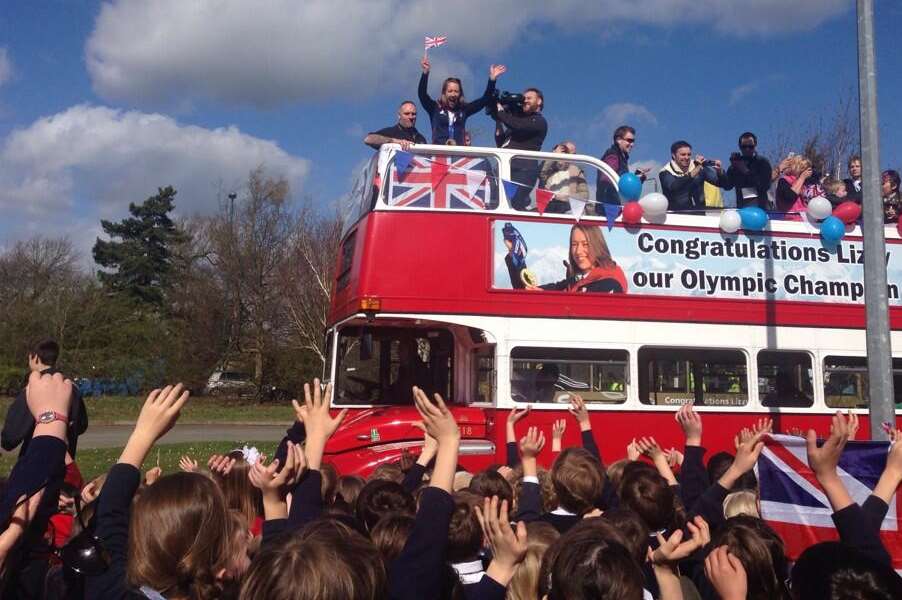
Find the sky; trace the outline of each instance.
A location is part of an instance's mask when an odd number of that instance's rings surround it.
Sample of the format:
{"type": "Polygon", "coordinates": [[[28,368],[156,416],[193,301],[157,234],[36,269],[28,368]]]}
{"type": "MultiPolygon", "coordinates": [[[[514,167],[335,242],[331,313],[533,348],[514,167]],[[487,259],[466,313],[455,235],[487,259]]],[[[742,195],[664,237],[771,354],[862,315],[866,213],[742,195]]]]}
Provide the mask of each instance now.
{"type": "MultiPolygon", "coordinates": [[[[431,51],[433,96],[445,75],[460,76],[469,98],[481,95],[491,62],[508,65],[498,84],[502,90],[543,89],[550,131],[544,149],[563,139],[575,140],[579,152],[598,156],[610,145],[612,128],[627,122],[638,129],[633,164],[664,164],[673,140],[685,139],[706,156],[727,159],[741,131],[756,131],[764,151],[785,131],[802,131],[833,111],[843,95],[857,95],[856,17],[853,0],[463,0],[452,2],[381,0],[109,0],[0,0],[0,250],[31,236],[69,236],[89,266],[90,247],[101,232],[100,220],[125,217],[129,202],[140,202],[167,184],[177,188],[177,215],[212,214],[226,193],[240,190],[250,170],[263,165],[269,174],[289,180],[296,203],[310,202],[321,211],[333,211],[371,151],[361,143],[365,133],[393,124],[400,99],[415,98],[424,35],[447,35],[447,45],[431,51]]],[[[902,168],[902,56],[897,39],[902,28],[902,1],[874,0],[882,167],[902,168]]],[[[476,144],[491,145],[493,125],[480,113],[469,120],[476,144]]],[[[429,126],[423,110],[416,126],[428,136],[429,126]]]]}

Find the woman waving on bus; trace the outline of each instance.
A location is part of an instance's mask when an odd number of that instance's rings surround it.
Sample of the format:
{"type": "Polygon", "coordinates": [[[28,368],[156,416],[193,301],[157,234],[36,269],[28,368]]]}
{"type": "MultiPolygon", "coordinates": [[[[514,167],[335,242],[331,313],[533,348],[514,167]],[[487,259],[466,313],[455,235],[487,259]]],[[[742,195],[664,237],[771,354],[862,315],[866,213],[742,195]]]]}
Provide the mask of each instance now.
{"type": "Polygon", "coordinates": [[[505,65],[491,65],[489,72],[489,79],[483,96],[472,102],[466,102],[460,78],[450,77],[445,79],[442,85],[441,94],[437,101],[428,96],[427,88],[430,65],[428,58],[424,57],[421,63],[423,72],[419,82],[418,93],[420,101],[430,118],[433,144],[442,144],[465,145],[466,119],[483,108],[494,99],[496,78],[506,72],[505,65]]]}

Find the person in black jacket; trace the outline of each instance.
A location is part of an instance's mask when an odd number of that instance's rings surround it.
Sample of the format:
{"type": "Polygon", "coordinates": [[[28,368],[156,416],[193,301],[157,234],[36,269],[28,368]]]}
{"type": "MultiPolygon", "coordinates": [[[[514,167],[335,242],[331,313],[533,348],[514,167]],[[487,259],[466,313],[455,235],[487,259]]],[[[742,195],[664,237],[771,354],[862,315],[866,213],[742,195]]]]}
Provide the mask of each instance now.
{"type": "Polygon", "coordinates": [[[387,127],[368,134],[364,139],[364,143],[378,151],[382,144],[394,143],[401,145],[403,150],[408,150],[411,144],[425,144],[426,140],[415,126],[417,114],[416,104],[409,100],[405,100],[400,105],[398,111],[398,122],[393,126],[387,127]]]}
{"type": "MultiPolygon", "coordinates": [[[[613,132],[613,144],[603,153],[601,160],[613,169],[619,176],[629,172],[629,158],[636,141],[636,131],[632,126],[622,125],[613,132]]],[[[612,183],[600,170],[597,175],[596,188],[596,202],[612,204],[621,204],[620,197],[616,182],[612,183]]],[[[640,168],[635,170],[635,174],[639,177],[640,181],[645,182],[649,168],[640,168]]]]}
{"type": "MultiPolygon", "coordinates": [[[[538,88],[527,88],[523,94],[523,102],[519,110],[512,111],[499,104],[492,109],[491,116],[496,122],[496,139],[499,147],[532,151],[540,151],[547,134],[547,123],[542,113],[544,106],[544,96],[538,88]]],[[[540,168],[539,161],[528,159],[516,159],[511,162],[511,180],[517,184],[517,191],[509,201],[514,210],[525,210],[529,204],[529,196],[538,179],[540,168]]]]}
{"type": "Polygon", "coordinates": [[[420,101],[430,118],[432,134],[432,144],[442,144],[467,145],[466,121],[468,117],[483,109],[494,98],[496,79],[506,71],[505,65],[491,65],[489,71],[489,79],[483,95],[473,102],[466,102],[461,81],[454,77],[445,78],[438,101],[431,98],[428,94],[427,89],[430,66],[428,58],[424,57],[421,64],[423,72],[419,81],[418,94],[420,101]]]}
{"type": "Polygon", "coordinates": [[[772,173],[772,166],[766,158],[757,154],[756,150],[758,141],[754,133],[745,131],[740,137],[738,143],[740,152],[731,154],[729,167],[726,174],[728,186],[723,189],[735,189],[737,209],[747,206],[757,206],[763,209],[768,209],[768,191],[771,183],[772,173]]]}
{"type": "MultiPolygon", "coordinates": [[[[23,388],[9,407],[0,438],[0,444],[4,450],[11,451],[21,444],[20,456],[24,455],[32,438],[35,422],[27,406],[25,389],[23,388]]],[[[82,396],[77,387],[73,385],[68,413],[67,430],[68,453],[73,459],[76,453],[78,436],[85,432],[88,426],[88,415],[82,396]]],[[[58,372],[55,367],[61,349],[55,340],[46,339],[35,343],[28,355],[29,371],[41,374],[53,374],[58,372]]]]}
{"type": "Polygon", "coordinates": [[[862,204],[862,168],[861,159],[859,155],[854,155],[849,158],[847,165],[849,177],[843,180],[846,186],[848,199],[859,204],[862,204]]]}
{"type": "Polygon", "coordinates": [[[674,211],[684,211],[698,208],[703,209],[705,205],[704,192],[704,185],[705,181],[722,188],[729,189],[727,181],[718,161],[706,161],[705,157],[699,154],[693,161],[692,156],[692,147],[688,142],[680,140],[671,144],[671,161],[659,172],[659,179],[662,187],[662,191],[669,201],[668,209],[674,211]]]}

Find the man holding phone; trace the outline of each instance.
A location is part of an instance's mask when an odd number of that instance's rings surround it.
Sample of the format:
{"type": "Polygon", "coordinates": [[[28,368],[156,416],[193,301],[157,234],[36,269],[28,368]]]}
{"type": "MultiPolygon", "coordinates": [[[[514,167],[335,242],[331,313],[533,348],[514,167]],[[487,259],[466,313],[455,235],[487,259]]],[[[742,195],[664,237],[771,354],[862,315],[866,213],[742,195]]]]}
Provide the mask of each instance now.
{"type": "Polygon", "coordinates": [[[735,189],[736,197],[736,207],[757,206],[763,209],[767,209],[768,199],[768,191],[771,183],[772,167],[767,159],[757,154],[757,138],[753,132],[744,132],[739,139],[739,152],[734,152],[730,158],[730,166],[727,171],[727,180],[728,186],[723,189],[735,189]]]}

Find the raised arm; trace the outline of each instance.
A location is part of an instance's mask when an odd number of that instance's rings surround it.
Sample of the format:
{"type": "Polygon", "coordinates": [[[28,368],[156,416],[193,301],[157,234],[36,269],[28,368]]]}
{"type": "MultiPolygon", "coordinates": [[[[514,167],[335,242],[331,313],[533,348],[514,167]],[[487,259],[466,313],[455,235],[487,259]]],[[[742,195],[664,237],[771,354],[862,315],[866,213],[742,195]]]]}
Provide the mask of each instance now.
{"type": "Polygon", "coordinates": [[[322,512],[323,502],[321,488],[322,477],[320,469],[326,444],[338,428],[347,413],[347,409],[342,410],[333,418],[329,409],[329,399],[331,395],[331,384],[327,384],[324,391],[319,379],[314,379],[312,387],[309,383],[304,385],[304,405],[303,409],[297,401],[292,401],[296,413],[303,414],[307,437],[304,452],[308,470],[299,480],[292,490],[292,502],[289,510],[288,525],[292,528],[298,528],[315,519],[322,512]]]}
{"type": "Polygon", "coordinates": [[[489,78],[484,92],[482,96],[474,101],[467,104],[464,111],[467,116],[474,114],[485,107],[490,101],[494,101],[497,77],[506,72],[506,66],[498,64],[492,64],[489,69],[489,78]]]}
{"type": "Polygon", "coordinates": [[[682,429],[685,441],[683,461],[678,479],[680,483],[680,491],[684,506],[691,507],[710,485],[707,472],[703,460],[705,450],[702,446],[703,425],[701,416],[695,411],[692,401],[680,407],[676,414],[675,419],[682,429]]]}
{"type": "Polygon", "coordinates": [[[507,465],[512,468],[516,467],[519,463],[519,456],[517,448],[517,440],[515,428],[516,423],[529,414],[532,407],[528,405],[525,409],[514,409],[509,412],[506,421],[506,443],[507,465]]]}
{"type": "Polygon", "coordinates": [[[436,108],[436,101],[430,97],[427,90],[430,65],[428,58],[424,57],[422,61],[421,61],[422,73],[418,86],[418,97],[423,107],[431,118],[436,108]]]}
{"type": "Polygon", "coordinates": [[[528,522],[536,520],[542,515],[541,496],[539,487],[537,457],[545,444],[545,435],[536,427],[530,427],[525,435],[520,441],[520,448],[522,456],[523,476],[518,503],[518,515],[514,518],[528,522]]]}

